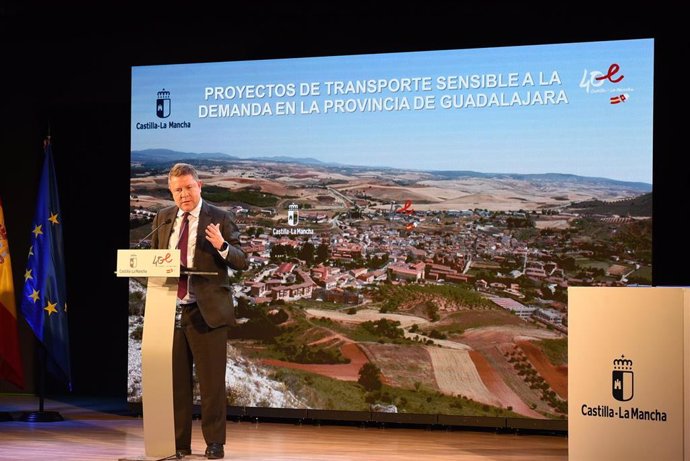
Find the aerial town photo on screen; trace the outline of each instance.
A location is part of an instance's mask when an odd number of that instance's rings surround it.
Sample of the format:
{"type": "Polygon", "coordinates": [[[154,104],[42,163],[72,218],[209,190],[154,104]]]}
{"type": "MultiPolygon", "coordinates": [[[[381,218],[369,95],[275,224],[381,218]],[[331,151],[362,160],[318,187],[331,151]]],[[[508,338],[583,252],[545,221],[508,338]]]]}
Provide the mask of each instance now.
{"type": "MultiPolygon", "coordinates": [[[[202,198],[232,212],[241,232],[241,244],[250,261],[249,270],[233,273],[237,323],[229,332],[227,385],[229,405],[240,406],[558,419],[567,418],[567,350],[568,316],[567,289],[571,286],[631,286],[652,284],[652,184],[561,174],[522,174],[398,169],[323,162],[312,158],[284,157],[239,158],[221,154],[204,154],[152,149],[131,152],[130,241],[134,247],[151,231],[151,221],[158,209],[173,204],[167,185],[167,172],[174,162],[190,162],[201,172],[202,198]]],[[[141,400],[139,358],[146,280],[131,278],[130,283],[130,360],[129,401],[141,400]]]]}

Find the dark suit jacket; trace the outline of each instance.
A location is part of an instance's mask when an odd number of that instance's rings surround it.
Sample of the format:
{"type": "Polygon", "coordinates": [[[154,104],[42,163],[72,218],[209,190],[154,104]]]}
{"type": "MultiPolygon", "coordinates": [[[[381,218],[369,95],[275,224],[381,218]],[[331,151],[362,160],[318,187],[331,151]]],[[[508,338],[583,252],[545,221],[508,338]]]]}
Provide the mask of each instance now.
{"type": "MultiPolygon", "coordinates": [[[[215,328],[224,325],[231,325],[235,323],[234,312],[234,306],[228,269],[242,270],[248,268],[248,263],[245,253],[241,250],[239,242],[239,231],[229,212],[203,201],[199,217],[194,258],[194,270],[206,272],[216,272],[218,275],[193,275],[190,280],[200,311],[208,325],[215,328]],[[220,224],[221,233],[230,246],[225,260],[205,237],[205,229],[210,223],[220,224]]],[[[178,210],[177,205],[161,209],[153,220],[153,228],[169,219],[171,223],[162,225],[152,237],[152,248],[167,249],[178,210]]]]}

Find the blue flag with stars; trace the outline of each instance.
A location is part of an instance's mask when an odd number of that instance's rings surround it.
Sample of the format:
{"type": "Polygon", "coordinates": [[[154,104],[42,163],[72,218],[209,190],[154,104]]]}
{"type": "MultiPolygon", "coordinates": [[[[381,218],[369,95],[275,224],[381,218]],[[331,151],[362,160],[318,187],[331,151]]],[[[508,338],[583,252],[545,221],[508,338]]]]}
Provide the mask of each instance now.
{"type": "Polygon", "coordinates": [[[62,218],[59,205],[57,183],[54,170],[51,143],[47,141],[45,147],[45,157],[39,185],[36,210],[31,233],[31,242],[26,270],[24,276],[24,286],[20,307],[22,314],[45,349],[47,359],[45,368],[66,384],[71,391],[71,376],[64,260],[62,218]]]}

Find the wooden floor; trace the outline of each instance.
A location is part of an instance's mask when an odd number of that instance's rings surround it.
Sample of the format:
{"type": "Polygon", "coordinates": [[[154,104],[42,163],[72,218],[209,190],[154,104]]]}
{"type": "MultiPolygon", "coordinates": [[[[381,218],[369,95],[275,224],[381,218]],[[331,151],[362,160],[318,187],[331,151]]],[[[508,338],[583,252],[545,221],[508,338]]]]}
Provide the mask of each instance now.
{"type": "MultiPolygon", "coordinates": [[[[567,435],[502,433],[451,428],[428,430],[423,428],[377,427],[350,425],[322,425],[273,422],[228,421],[226,453],[225,459],[240,461],[465,461],[546,461],[567,460],[567,435]]],[[[67,401],[45,400],[44,411],[58,412],[64,421],[32,423],[17,420],[23,413],[39,410],[39,400],[32,395],[0,395],[0,412],[11,415],[14,420],[0,422],[0,461],[38,460],[63,461],[89,461],[129,459],[153,460],[144,456],[143,419],[128,414],[125,403],[71,399],[67,401]]],[[[200,422],[195,420],[192,446],[193,456],[185,459],[203,459],[205,444],[201,435],[200,422]]]]}

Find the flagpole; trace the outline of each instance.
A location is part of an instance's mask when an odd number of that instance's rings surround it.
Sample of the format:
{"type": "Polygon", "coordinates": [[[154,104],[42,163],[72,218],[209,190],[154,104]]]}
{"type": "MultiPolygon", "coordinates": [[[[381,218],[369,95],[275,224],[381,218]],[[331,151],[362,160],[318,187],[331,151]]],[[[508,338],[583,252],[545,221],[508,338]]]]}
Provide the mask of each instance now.
{"type": "Polygon", "coordinates": [[[45,384],[46,352],[45,347],[41,344],[39,347],[38,355],[39,359],[39,381],[38,385],[39,407],[38,411],[33,411],[23,412],[18,419],[25,422],[52,422],[63,421],[64,419],[60,413],[55,411],[44,411],[45,395],[45,384]]]}

